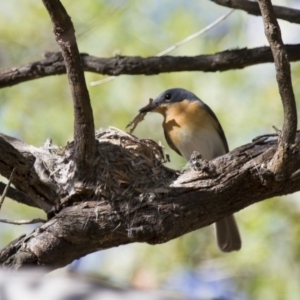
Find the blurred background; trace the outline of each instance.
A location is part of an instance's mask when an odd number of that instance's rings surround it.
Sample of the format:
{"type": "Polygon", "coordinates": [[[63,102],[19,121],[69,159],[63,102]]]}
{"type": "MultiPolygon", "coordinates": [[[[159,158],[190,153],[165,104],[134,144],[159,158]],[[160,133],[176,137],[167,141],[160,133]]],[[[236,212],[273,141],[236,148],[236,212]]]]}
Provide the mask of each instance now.
{"type": "MultiPolygon", "coordinates": [[[[143,289],[175,289],[192,299],[299,299],[300,291],[300,200],[300,193],[257,203],[236,214],[243,240],[243,249],[237,253],[223,254],[217,249],[212,226],[194,232],[162,245],[133,244],[103,251],[89,255],[54,273],[70,270],[97,275],[121,286],[132,286],[143,289]]],[[[275,79],[275,69],[273,64],[263,64],[239,70],[212,73],[186,72],[148,76],[131,76],[123,75],[111,82],[91,87],[90,82],[105,78],[98,74],[85,73],[93,108],[96,128],[117,127],[124,130],[140,108],[148,103],[148,99],[171,87],[182,87],[192,91],[212,108],[221,122],[231,149],[250,142],[256,136],[273,132],[272,125],[281,128],[283,119],[282,107],[275,79]]],[[[111,0],[78,1],[64,0],[63,3],[74,23],[80,51],[99,57],[111,57],[117,54],[132,56],[153,56],[209,24],[229,10],[210,1],[158,0],[131,1],[111,0]]],[[[39,147],[51,136],[55,144],[62,146],[72,140],[73,124],[72,103],[66,75],[61,75],[31,81],[0,90],[0,131],[39,147]]],[[[11,0],[2,3],[0,13],[0,69],[4,70],[42,59],[43,53],[47,51],[58,51],[49,17],[41,1],[29,0],[25,1],[11,0]]],[[[170,53],[175,56],[190,56],[213,53],[229,49],[258,47],[267,45],[261,17],[253,17],[241,11],[236,11],[224,21],[207,33],[170,53]]],[[[136,136],[160,141],[171,158],[170,167],[181,170],[186,162],[167,147],[161,127],[162,116],[149,114],[134,132],[136,136]]],[[[7,198],[0,213],[0,217],[14,220],[38,217],[45,217],[41,211],[17,204],[7,198]]],[[[34,225],[21,226],[0,224],[0,248],[23,233],[33,231],[34,225]]],[[[280,20],[284,43],[300,43],[300,26],[280,20]]],[[[292,73],[294,89],[299,109],[300,87],[300,63],[292,63],[292,73]]],[[[300,9],[300,3],[296,0],[279,0],[272,3],[300,9]]]]}

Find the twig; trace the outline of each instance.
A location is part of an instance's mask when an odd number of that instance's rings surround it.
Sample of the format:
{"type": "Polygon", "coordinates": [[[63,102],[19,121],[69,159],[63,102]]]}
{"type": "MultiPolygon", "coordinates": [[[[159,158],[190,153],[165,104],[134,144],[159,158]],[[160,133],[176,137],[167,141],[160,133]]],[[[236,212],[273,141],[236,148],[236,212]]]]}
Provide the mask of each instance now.
{"type": "Polygon", "coordinates": [[[13,168],[13,169],[9,178],[9,180],[4,190],[0,199],[0,209],[1,209],[5,198],[8,191],[13,178],[14,173],[16,168],[13,168]]]}
{"type": "Polygon", "coordinates": [[[92,110],[88,91],[86,85],[80,56],[76,41],[75,32],[72,22],[65,9],[59,0],[42,0],[47,9],[52,21],[54,34],[57,42],[61,49],[64,59],[68,76],[74,107],[74,127],[75,157],[75,161],[80,174],[84,169],[89,168],[94,160],[95,147],[94,128],[94,123],[92,110]]]}
{"type": "Polygon", "coordinates": [[[5,219],[0,219],[0,222],[3,223],[11,224],[16,225],[24,225],[40,223],[46,223],[47,221],[47,220],[39,218],[34,218],[36,219],[27,220],[23,220],[13,221],[5,219]]]}
{"type": "MultiPolygon", "coordinates": [[[[0,222],[5,223],[19,225],[29,224],[40,223],[44,223],[47,221],[39,218],[36,218],[31,220],[26,220],[12,221],[5,219],[0,219],[0,222]]],[[[16,168],[14,168],[11,173],[9,180],[4,190],[0,199],[0,210],[1,208],[7,193],[10,187],[10,185],[12,181],[14,173],[16,168]]]]}
{"type": "MultiPolygon", "coordinates": [[[[37,205],[29,196],[22,192],[14,188],[10,187],[9,188],[6,195],[6,196],[13,200],[18,201],[16,202],[21,203],[30,206],[39,208],[37,205]]],[[[3,193],[7,185],[1,182],[0,183],[0,193],[3,193]]]]}
{"type": "Polygon", "coordinates": [[[288,56],[282,41],[280,28],[275,16],[271,1],[269,0],[258,0],[258,2],[263,18],[265,29],[265,33],[270,45],[274,59],[276,70],[276,76],[284,111],[284,121],[282,131],[280,135],[279,145],[277,154],[274,157],[271,168],[276,174],[281,172],[288,155],[288,150],[295,140],[297,125],[297,115],[296,104],[292,84],[289,59],[288,61],[288,56]]]}
{"type": "MultiPolygon", "coordinates": [[[[143,121],[145,116],[146,116],[147,112],[146,113],[140,112],[138,114],[126,127],[127,128],[131,127],[129,133],[132,134],[133,134],[134,131],[138,124],[143,121]]],[[[145,106],[144,109],[150,107],[151,107],[153,100],[151,97],[149,100],[148,106],[147,104],[146,108],[145,106]]]]}
{"type": "Polygon", "coordinates": [[[204,28],[197,32],[191,35],[179,42],[170,47],[163,51],[157,54],[156,56],[159,57],[167,54],[181,46],[201,35],[208,31],[227,18],[228,16],[234,12],[233,8],[232,10],[231,10],[217,19],[213,22],[204,28]]]}
{"type": "MultiPolygon", "coordinates": [[[[160,57],[165,55],[171,52],[181,46],[201,35],[208,31],[214,27],[229,16],[230,14],[234,12],[234,10],[230,10],[230,11],[223,15],[207,26],[199,31],[187,37],[181,41],[162,51],[157,54],[156,57],[160,57]]],[[[102,84],[113,80],[117,78],[117,76],[111,76],[109,77],[98,81],[92,82],[89,84],[93,86],[102,84]]]]}
{"type": "Polygon", "coordinates": [[[291,180],[299,179],[300,171],[300,169],[291,174],[290,179],[291,177],[291,180]]]}
{"type": "MultiPolygon", "coordinates": [[[[256,2],[252,1],[244,0],[210,0],[215,3],[226,7],[243,10],[249,14],[257,16],[261,16],[261,12],[260,11],[259,6],[256,2]]],[[[281,6],[276,6],[274,5],[273,7],[275,15],[277,18],[288,21],[292,23],[295,23],[300,24],[300,10],[290,8],[281,6]]]]}
{"type": "Polygon", "coordinates": [[[124,128],[128,129],[127,128],[131,127],[129,131],[130,134],[134,134],[133,133],[138,124],[143,121],[146,114],[147,113],[140,113],[124,128]]]}

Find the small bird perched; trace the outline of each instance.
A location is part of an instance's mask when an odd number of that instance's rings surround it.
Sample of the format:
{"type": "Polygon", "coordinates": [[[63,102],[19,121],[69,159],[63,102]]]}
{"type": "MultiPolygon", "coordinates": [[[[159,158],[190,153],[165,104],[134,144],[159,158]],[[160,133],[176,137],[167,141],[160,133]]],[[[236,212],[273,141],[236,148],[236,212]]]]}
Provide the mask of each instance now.
{"type": "MultiPolygon", "coordinates": [[[[180,155],[182,155],[186,160],[190,159],[192,153],[196,151],[200,153],[204,159],[211,160],[219,156],[223,155],[229,151],[225,135],[221,126],[215,114],[209,107],[190,91],[180,88],[174,88],[165,91],[155,98],[152,103],[139,110],[140,113],[155,112],[162,114],[164,118],[163,123],[164,135],[169,146],[180,155]]],[[[217,221],[215,225],[216,231],[216,237],[218,245],[221,251],[226,252],[230,252],[236,250],[240,250],[241,246],[241,240],[238,228],[233,215],[231,215],[221,220],[217,221]]]]}

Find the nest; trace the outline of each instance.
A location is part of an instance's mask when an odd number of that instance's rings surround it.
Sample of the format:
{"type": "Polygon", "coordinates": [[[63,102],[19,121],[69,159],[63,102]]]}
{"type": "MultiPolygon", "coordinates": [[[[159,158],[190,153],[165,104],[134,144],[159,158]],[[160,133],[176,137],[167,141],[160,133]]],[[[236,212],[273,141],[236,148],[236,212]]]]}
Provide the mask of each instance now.
{"type": "Polygon", "coordinates": [[[60,191],[64,194],[63,198],[69,201],[71,199],[76,200],[80,195],[80,200],[93,198],[100,199],[102,198],[113,201],[118,201],[130,198],[136,198],[151,197],[156,193],[162,193],[166,192],[169,185],[177,176],[176,172],[164,166],[166,159],[162,147],[150,139],[141,139],[120,130],[113,128],[97,131],[95,135],[96,141],[97,153],[94,166],[92,172],[85,177],[84,182],[76,180],[74,164],[72,157],[74,148],[73,142],[67,146],[61,154],[63,157],[58,165],[61,170],[55,172],[56,182],[66,183],[60,191]],[[69,179],[66,182],[66,175],[69,179]]]}

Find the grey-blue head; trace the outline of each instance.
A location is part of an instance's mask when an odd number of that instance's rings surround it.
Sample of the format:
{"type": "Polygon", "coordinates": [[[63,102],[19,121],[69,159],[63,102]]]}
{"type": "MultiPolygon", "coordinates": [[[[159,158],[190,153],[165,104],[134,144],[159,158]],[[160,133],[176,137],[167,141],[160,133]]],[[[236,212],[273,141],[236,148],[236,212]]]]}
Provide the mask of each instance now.
{"type": "Polygon", "coordinates": [[[189,91],[182,88],[173,88],[165,91],[160,94],[152,101],[151,105],[148,105],[140,109],[139,112],[144,113],[149,112],[160,106],[183,101],[184,100],[195,101],[199,101],[203,103],[196,95],[189,91]]]}

